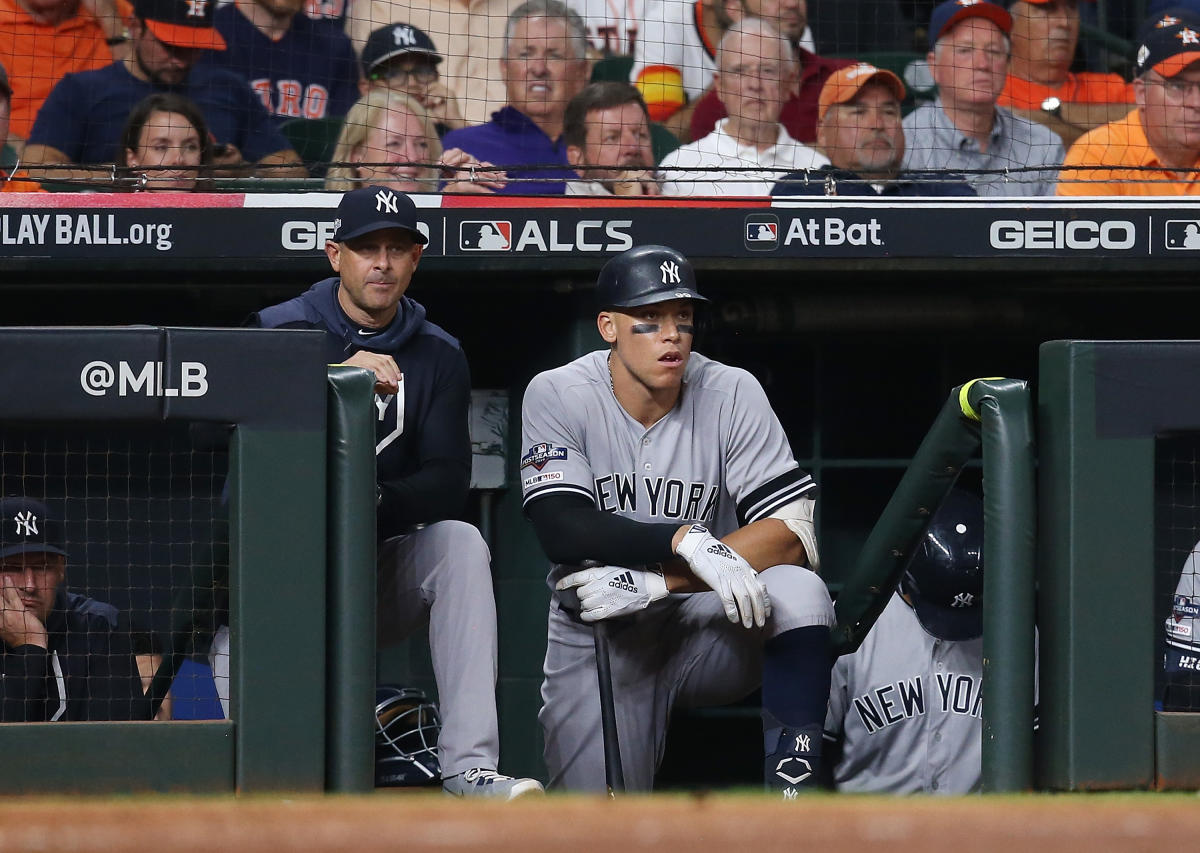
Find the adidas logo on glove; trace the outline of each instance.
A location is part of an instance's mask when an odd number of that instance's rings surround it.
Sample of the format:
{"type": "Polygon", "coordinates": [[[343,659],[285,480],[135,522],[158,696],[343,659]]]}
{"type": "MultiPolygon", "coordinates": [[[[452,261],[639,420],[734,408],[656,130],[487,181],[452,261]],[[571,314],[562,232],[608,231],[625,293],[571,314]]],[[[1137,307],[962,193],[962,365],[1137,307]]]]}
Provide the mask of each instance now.
{"type": "Polygon", "coordinates": [[[635,594],[639,591],[630,572],[626,572],[609,581],[608,586],[635,594]]]}
{"type": "Polygon", "coordinates": [[[732,551],[725,545],[718,541],[712,544],[707,548],[707,552],[728,559],[732,559],[732,551]]]}

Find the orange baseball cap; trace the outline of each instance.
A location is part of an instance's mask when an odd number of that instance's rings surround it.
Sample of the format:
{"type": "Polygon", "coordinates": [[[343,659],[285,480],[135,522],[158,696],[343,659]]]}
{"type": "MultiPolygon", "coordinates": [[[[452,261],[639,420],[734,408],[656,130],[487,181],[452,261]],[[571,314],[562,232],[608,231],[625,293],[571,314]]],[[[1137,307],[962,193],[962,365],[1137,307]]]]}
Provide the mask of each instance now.
{"type": "Polygon", "coordinates": [[[829,108],[835,104],[846,103],[854,99],[864,86],[873,81],[880,82],[889,88],[899,101],[903,101],[906,95],[906,89],[900,78],[891,71],[879,68],[869,63],[861,62],[855,65],[844,67],[833,73],[826,81],[819,96],[819,120],[823,120],[829,108]]]}
{"type": "Polygon", "coordinates": [[[135,15],[144,21],[152,33],[159,41],[172,46],[182,48],[226,50],[226,43],[222,36],[213,26],[213,17],[218,0],[134,0],[135,15]]]}

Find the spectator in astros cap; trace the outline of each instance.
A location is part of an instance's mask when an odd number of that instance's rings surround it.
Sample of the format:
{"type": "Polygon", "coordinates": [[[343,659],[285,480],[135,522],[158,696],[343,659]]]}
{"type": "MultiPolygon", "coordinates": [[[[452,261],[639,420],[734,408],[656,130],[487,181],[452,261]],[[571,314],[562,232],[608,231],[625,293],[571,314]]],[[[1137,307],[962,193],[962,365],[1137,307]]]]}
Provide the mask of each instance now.
{"type": "MultiPolygon", "coordinates": [[[[260,174],[277,177],[307,177],[307,170],[275,125],[259,99],[243,79],[226,70],[197,62],[204,51],[225,49],[225,41],[212,25],[213,0],[136,0],[134,18],[130,23],[132,50],[128,57],[96,70],[67,75],[53,89],[38,114],[24,155],[28,165],[71,164],[87,165],[124,163],[118,144],[127,117],[136,104],[151,93],[171,91],[188,97],[200,107],[215,139],[214,164],[224,174],[260,174]]],[[[54,179],[108,179],[111,168],[89,171],[74,169],[54,170],[54,179]]]]}
{"type": "Polygon", "coordinates": [[[974,192],[962,179],[955,176],[901,171],[905,142],[901,119],[901,103],[906,95],[903,83],[895,74],[866,62],[836,71],[825,84],[820,94],[817,145],[832,163],[814,173],[794,172],[783,176],[772,191],[773,195],[975,196],[974,192]]]}
{"type": "Polygon", "coordinates": [[[384,87],[403,92],[418,101],[435,124],[439,138],[449,130],[466,126],[457,97],[440,81],[439,66],[444,61],[432,39],[421,29],[406,23],[395,23],[373,31],[364,46],[361,56],[364,92],[369,89],[384,87]]]}
{"type": "Polygon", "coordinates": [[[1016,0],[1008,5],[1012,20],[1012,52],[1009,73],[998,103],[1045,125],[1055,132],[1069,145],[1084,132],[1126,114],[1133,99],[1132,89],[1119,75],[1109,72],[1072,72],[1080,29],[1080,3],[1095,0],[1016,0]]]}
{"type": "Polygon", "coordinates": [[[1067,154],[1057,187],[1057,195],[1200,195],[1200,128],[1200,15],[1180,9],[1166,12],[1148,21],[1139,40],[1133,85],[1136,106],[1126,116],[1097,128],[1079,138],[1067,154]]]}
{"type": "Polygon", "coordinates": [[[0,722],[48,722],[70,720],[148,720],[150,707],[144,695],[128,638],[116,631],[118,612],[113,606],[65,590],[66,554],[62,526],[43,503],[20,496],[0,499],[0,677],[0,722]]]}

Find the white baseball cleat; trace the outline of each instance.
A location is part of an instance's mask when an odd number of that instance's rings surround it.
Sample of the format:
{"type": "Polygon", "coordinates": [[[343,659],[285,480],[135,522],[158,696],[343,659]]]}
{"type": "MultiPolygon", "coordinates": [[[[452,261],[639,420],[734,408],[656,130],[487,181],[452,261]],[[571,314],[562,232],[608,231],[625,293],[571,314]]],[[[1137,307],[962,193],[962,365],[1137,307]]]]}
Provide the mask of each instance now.
{"type": "Polygon", "coordinates": [[[511,800],[524,796],[544,794],[544,788],[540,782],[531,778],[516,778],[483,768],[475,768],[443,780],[443,792],[449,795],[461,797],[481,797],[511,800]]]}

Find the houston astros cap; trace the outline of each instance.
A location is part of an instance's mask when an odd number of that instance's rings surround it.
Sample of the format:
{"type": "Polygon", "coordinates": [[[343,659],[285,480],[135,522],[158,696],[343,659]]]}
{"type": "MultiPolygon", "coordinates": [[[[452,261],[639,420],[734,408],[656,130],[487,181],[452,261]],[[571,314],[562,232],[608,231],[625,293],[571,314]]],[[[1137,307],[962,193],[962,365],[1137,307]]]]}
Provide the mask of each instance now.
{"type": "Polygon", "coordinates": [[[0,558],[18,554],[44,552],[67,555],[63,547],[65,543],[61,522],[51,517],[47,507],[39,501],[22,497],[11,497],[0,500],[0,558]]]}
{"type": "Polygon", "coordinates": [[[905,98],[906,92],[904,85],[898,76],[889,70],[879,68],[869,63],[862,62],[840,69],[832,74],[826,81],[819,95],[819,119],[823,120],[828,109],[835,104],[846,103],[853,100],[867,83],[874,81],[882,83],[901,101],[905,98]]]}
{"type": "Polygon", "coordinates": [[[406,23],[396,23],[374,30],[369,36],[361,54],[361,61],[364,74],[369,77],[371,73],[376,67],[397,57],[409,54],[416,54],[426,57],[435,64],[442,62],[442,58],[430,36],[418,28],[406,23]]]}
{"type": "Polygon", "coordinates": [[[356,237],[375,231],[393,228],[399,228],[410,232],[416,242],[425,245],[429,239],[419,230],[415,206],[410,197],[404,193],[378,186],[368,186],[344,193],[338,207],[333,242],[345,242],[356,237]]]}
{"type": "Polygon", "coordinates": [[[225,50],[226,44],[222,36],[213,26],[213,16],[218,0],[133,0],[136,17],[143,19],[153,35],[164,43],[181,48],[225,50]]]}
{"type": "Polygon", "coordinates": [[[1140,32],[1140,45],[1136,54],[1134,74],[1138,77],[1151,69],[1163,77],[1172,77],[1178,75],[1192,63],[1200,60],[1200,14],[1181,7],[1171,7],[1147,23],[1140,32]]]}
{"type": "Polygon", "coordinates": [[[1010,33],[1012,29],[1012,17],[1005,8],[989,0],[945,0],[932,9],[928,33],[929,41],[929,49],[933,50],[939,38],[962,20],[972,17],[980,17],[991,21],[1005,33],[1010,33]]]}

